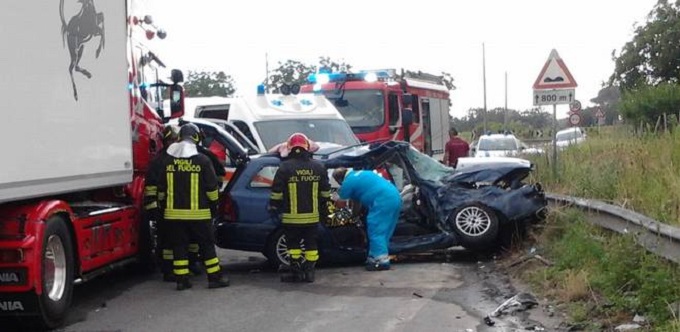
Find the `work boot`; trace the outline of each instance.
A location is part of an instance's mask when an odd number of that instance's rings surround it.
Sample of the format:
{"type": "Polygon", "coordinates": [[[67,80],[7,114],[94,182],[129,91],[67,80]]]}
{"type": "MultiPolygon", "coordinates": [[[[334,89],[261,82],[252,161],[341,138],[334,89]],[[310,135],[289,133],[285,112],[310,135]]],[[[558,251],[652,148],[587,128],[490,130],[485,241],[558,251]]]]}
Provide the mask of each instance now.
{"type": "Polygon", "coordinates": [[[189,276],[182,275],[184,276],[176,276],[177,286],[176,285],[176,290],[181,291],[187,289],[192,288],[192,285],[188,277],[189,276]]]}
{"type": "Polygon", "coordinates": [[[316,262],[306,261],[303,265],[304,279],[305,282],[312,283],[315,281],[315,266],[316,262]]]}
{"type": "Polygon", "coordinates": [[[230,284],[230,282],[228,278],[224,276],[219,272],[216,273],[208,274],[208,288],[211,289],[228,287],[230,284]]]}
{"type": "Polygon", "coordinates": [[[296,259],[291,259],[290,272],[286,274],[281,275],[280,282],[300,282],[304,280],[304,273],[302,267],[302,261],[301,257],[296,259]]]}

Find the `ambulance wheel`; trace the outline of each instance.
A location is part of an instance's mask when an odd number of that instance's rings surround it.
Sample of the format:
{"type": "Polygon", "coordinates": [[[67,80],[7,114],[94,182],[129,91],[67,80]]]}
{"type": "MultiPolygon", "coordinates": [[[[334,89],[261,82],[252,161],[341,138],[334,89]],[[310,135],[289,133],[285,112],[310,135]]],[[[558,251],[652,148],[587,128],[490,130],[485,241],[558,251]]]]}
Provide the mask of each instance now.
{"type": "Polygon", "coordinates": [[[62,324],[64,320],[72,298],[74,273],[74,258],[71,234],[63,218],[58,216],[53,216],[47,220],[45,230],[43,235],[42,258],[42,270],[41,274],[42,294],[38,295],[39,313],[42,325],[48,328],[55,328],[62,324]]]}

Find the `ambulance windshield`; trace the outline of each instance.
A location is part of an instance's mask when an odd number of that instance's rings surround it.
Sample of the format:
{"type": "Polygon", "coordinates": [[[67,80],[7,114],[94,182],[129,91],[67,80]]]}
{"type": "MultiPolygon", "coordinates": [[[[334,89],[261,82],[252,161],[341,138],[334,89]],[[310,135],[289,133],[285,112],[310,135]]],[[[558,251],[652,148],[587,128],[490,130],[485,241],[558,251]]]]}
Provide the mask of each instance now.
{"type": "Polygon", "coordinates": [[[358,140],[346,122],[340,119],[284,119],[280,120],[260,121],[254,124],[266,148],[269,149],[282,142],[285,142],[292,133],[299,132],[303,133],[312,140],[318,142],[325,142],[338,144],[344,146],[348,146],[358,144],[358,140]]]}

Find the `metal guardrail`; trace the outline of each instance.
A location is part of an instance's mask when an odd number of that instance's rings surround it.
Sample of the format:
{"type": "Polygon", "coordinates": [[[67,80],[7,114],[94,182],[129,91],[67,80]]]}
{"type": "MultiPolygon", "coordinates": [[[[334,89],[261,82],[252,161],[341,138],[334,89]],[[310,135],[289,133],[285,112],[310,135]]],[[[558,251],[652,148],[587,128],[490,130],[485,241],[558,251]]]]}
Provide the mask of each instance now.
{"type": "Polygon", "coordinates": [[[579,208],[585,212],[588,216],[588,220],[592,223],[613,231],[623,234],[632,234],[638,244],[655,254],[674,262],[680,264],[680,229],[663,223],[633,211],[614,205],[595,200],[574,197],[556,194],[545,193],[550,205],[556,206],[571,206],[579,208]]]}

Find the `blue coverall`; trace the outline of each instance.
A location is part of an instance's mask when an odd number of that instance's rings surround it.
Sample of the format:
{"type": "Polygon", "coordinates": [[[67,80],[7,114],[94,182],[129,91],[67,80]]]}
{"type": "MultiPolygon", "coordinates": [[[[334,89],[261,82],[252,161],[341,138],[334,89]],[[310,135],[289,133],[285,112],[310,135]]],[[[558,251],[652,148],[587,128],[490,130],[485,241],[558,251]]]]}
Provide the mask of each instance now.
{"type": "Polygon", "coordinates": [[[339,190],[339,195],[341,199],[351,199],[359,201],[362,205],[368,208],[367,222],[369,245],[369,262],[371,259],[382,263],[389,263],[388,251],[389,241],[395,229],[398,220],[402,202],[400,194],[396,187],[390,182],[371,170],[354,170],[347,173],[339,190]]]}

